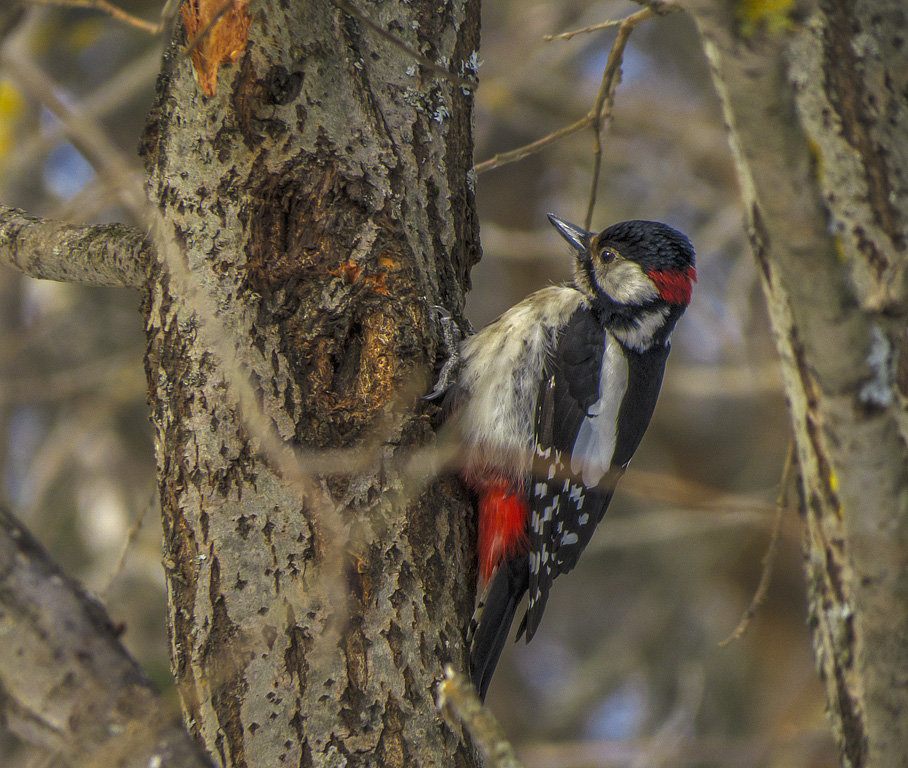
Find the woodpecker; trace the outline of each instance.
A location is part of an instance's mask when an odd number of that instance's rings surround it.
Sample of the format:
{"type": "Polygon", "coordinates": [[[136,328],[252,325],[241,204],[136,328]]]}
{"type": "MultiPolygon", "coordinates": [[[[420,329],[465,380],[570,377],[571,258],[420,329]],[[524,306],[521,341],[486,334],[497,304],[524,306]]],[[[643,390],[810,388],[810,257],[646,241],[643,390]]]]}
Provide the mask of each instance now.
{"type": "Polygon", "coordinates": [[[456,379],[445,391],[445,410],[464,450],[461,476],[475,494],[478,517],[478,570],[484,589],[469,629],[471,677],[483,699],[522,597],[528,592],[527,608],[516,635],[531,640],[539,625],[554,578],[573,569],[609,504],[616,484],[625,470],[650,421],[661,385],[672,330],[688,305],[696,276],[693,247],[685,235],[662,223],[638,220],[617,223],[595,234],[550,214],[548,219],[571,246],[575,260],[573,283],[543,288],[517,304],[491,324],[461,342],[456,379]]]}

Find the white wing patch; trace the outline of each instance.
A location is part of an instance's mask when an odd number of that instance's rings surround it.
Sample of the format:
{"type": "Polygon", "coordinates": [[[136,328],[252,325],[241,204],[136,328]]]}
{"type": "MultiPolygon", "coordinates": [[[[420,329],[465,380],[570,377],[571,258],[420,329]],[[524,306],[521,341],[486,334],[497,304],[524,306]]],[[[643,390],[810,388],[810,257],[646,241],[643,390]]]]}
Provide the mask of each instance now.
{"type": "Polygon", "coordinates": [[[620,345],[610,333],[606,333],[600,377],[600,398],[588,411],[588,416],[582,422],[571,453],[571,472],[581,477],[587,488],[598,484],[610,467],[616,444],[618,415],[628,382],[628,364],[620,345]]]}

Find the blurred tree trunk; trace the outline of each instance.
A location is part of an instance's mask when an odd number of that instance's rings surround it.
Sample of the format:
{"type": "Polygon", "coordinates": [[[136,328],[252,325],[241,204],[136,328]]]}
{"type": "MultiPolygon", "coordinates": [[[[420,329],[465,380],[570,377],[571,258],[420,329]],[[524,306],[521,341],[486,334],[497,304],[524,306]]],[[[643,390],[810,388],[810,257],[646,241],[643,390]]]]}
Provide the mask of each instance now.
{"type": "Polygon", "coordinates": [[[224,45],[216,27],[202,55],[237,52],[237,63],[224,65],[214,80],[174,44],[166,60],[143,146],[151,198],[160,206],[156,260],[150,265],[146,289],[147,369],[164,519],[173,666],[188,726],[224,766],[471,765],[468,747],[436,715],[433,692],[446,662],[465,668],[463,634],[472,606],[469,508],[453,489],[419,485],[401,469],[403,458],[433,439],[423,387],[430,385],[438,336],[430,305],[462,308],[469,269],[477,258],[478,236],[468,172],[472,162],[472,91],[479,25],[478,1],[359,3],[261,1],[250,5],[249,43],[242,39],[243,14],[225,16],[224,45]],[[286,459],[287,445],[311,452],[352,448],[327,470],[286,459]],[[174,269],[174,253],[189,266],[185,280],[174,269]],[[403,42],[406,49],[376,31],[364,16],[403,42]],[[254,396],[241,404],[243,383],[254,396]]]}
{"type": "Polygon", "coordinates": [[[797,445],[805,521],[805,564],[816,658],[844,765],[885,767],[908,764],[908,417],[905,406],[908,395],[908,252],[908,11],[903,0],[879,0],[770,3],[693,0],[686,4],[698,24],[725,114],[744,199],[749,234],[760,269],[784,374],[797,445]]]}

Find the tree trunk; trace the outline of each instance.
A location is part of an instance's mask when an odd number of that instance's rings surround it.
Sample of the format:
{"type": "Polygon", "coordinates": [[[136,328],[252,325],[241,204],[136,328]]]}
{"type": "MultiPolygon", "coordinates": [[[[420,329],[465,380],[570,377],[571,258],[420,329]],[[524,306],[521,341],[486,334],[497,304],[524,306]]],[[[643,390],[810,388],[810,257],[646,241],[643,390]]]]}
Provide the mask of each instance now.
{"type": "Polygon", "coordinates": [[[263,1],[252,4],[248,43],[234,41],[239,60],[219,68],[214,96],[203,94],[205,80],[176,46],[167,55],[144,145],[149,188],[161,214],[146,290],[147,367],[163,513],[173,666],[188,727],[225,766],[470,765],[472,758],[462,739],[438,719],[433,692],[446,662],[465,669],[463,633],[469,619],[474,581],[469,507],[453,485],[420,485],[404,459],[432,440],[431,407],[419,398],[431,381],[438,340],[431,305],[462,309],[469,269],[479,256],[471,179],[472,90],[478,42],[478,1],[363,3],[263,1]],[[327,469],[318,452],[331,449],[337,462],[327,469]],[[403,47],[374,28],[390,31],[403,47]]]}
{"type": "Polygon", "coordinates": [[[746,208],[748,230],[760,270],[783,368],[797,445],[805,521],[805,563],[817,664],[826,689],[829,711],[845,765],[882,767],[908,764],[908,587],[908,463],[906,459],[908,376],[908,252],[908,109],[908,12],[901,0],[773,4],[731,3],[697,0],[691,3],[723,106],[746,208]]]}

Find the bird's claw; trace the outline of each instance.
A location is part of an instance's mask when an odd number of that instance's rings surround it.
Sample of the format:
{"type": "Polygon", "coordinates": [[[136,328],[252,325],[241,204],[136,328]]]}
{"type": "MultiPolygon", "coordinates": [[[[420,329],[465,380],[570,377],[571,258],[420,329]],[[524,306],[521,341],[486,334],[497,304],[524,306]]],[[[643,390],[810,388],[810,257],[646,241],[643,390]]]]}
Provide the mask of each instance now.
{"type": "Polygon", "coordinates": [[[447,358],[439,373],[432,392],[424,397],[425,400],[435,400],[442,396],[453,382],[462,361],[459,349],[460,343],[466,335],[452,316],[444,307],[437,305],[431,305],[431,309],[436,317],[441,329],[443,340],[447,353],[447,358]]]}

